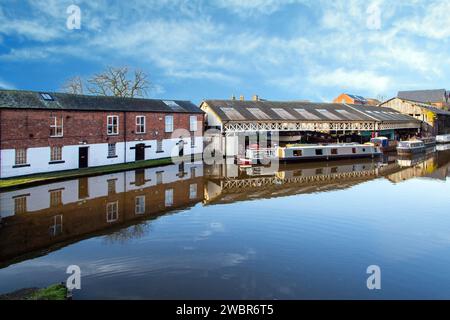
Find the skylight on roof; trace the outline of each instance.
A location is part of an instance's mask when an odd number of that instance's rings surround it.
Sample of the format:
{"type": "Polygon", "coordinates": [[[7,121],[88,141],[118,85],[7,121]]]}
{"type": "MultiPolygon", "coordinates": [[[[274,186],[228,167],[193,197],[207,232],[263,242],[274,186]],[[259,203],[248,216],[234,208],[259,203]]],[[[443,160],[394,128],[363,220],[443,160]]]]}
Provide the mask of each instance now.
{"type": "Polygon", "coordinates": [[[245,120],[245,117],[240,113],[238,111],[231,107],[221,107],[221,109],[230,120],[245,120]]]}
{"type": "Polygon", "coordinates": [[[247,110],[251,112],[257,119],[264,120],[270,119],[270,117],[264,112],[261,109],[257,108],[248,108],[247,110]]]}
{"type": "Polygon", "coordinates": [[[320,119],[317,115],[313,114],[310,112],[304,109],[299,109],[295,108],[297,109],[293,109],[303,117],[308,120],[320,120],[320,119]]]}
{"type": "Polygon", "coordinates": [[[272,108],[273,111],[279,115],[282,119],[289,120],[295,120],[296,118],[291,114],[284,109],[280,108],[272,108]]]}
{"type": "Polygon", "coordinates": [[[358,120],[361,118],[359,117],[355,114],[348,112],[350,111],[344,110],[336,110],[336,112],[337,112],[343,116],[351,120],[358,120]]]}
{"type": "Polygon", "coordinates": [[[46,101],[52,101],[54,100],[52,96],[48,93],[40,93],[42,99],[44,99],[46,101]]]}
{"type": "Polygon", "coordinates": [[[174,111],[186,111],[183,108],[174,101],[173,101],[165,100],[167,101],[163,101],[168,107],[174,111]]]}
{"type": "Polygon", "coordinates": [[[332,113],[328,110],[324,109],[316,109],[316,111],[320,113],[325,117],[329,119],[336,120],[341,120],[341,118],[336,115],[332,113]]]}

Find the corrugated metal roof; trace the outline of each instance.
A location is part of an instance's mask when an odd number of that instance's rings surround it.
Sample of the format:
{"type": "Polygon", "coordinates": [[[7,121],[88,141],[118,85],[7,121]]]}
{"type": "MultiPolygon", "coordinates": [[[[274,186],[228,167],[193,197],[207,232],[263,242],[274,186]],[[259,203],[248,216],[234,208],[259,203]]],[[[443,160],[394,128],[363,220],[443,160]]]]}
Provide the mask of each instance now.
{"type": "Polygon", "coordinates": [[[93,111],[125,111],[148,112],[185,113],[203,113],[196,105],[189,101],[148,99],[101,96],[78,95],[72,94],[48,92],[21,91],[19,90],[0,90],[0,108],[31,109],[64,110],[93,111]],[[46,94],[50,95],[51,99],[46,96],[46,94]]]}
{"type": "Polygon", "coordinates": [[[288,102],[262,101],[219,100],[206,100],[205,103],[219,116],[222,121],[234,121],[238,122],[253,121],[259,122],[272,121],[296,122],[301,121],[339,121],[343,122],[354,121],[374,121],[415,122],[417,120],[407,115],[404,115],[392,109],[369,106],[352,105],[333,103],[288,102]],[[227,113],[223,111],[223,108],[231,108],[240,114],[241,118],[231,117],[227,113]],[[257,115],[250,109],[258,109],[268,117],[264,118],[257,115]]]}
{"type": "Polygon", "coordinates": [[[409,100],[426,103],[441,102],[446,102],[446,90],[444,89],[436,89],[432,90],[423,90],[403,91],[399,91],[397,97],[405,100],[409,100]]]}

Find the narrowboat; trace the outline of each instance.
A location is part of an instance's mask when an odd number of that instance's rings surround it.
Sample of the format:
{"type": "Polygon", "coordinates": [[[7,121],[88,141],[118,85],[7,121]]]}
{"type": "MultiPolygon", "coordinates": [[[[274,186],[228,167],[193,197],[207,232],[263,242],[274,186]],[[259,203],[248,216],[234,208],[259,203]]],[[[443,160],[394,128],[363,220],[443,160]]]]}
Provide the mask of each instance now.
{"type": "Polygon", "coordinates": [[[382,152],[395,152],[398,144],[398,142],[394,140],[390,140],[386,137],[375,137],[370,140],[371,143],[375,144],[375,146],[378,146],[382,152]]]}
{"type": "Polygon", "coordinates": [[[436,138],[436,142],[439,143],[450,143],[450,134],[446,134],[448,135],[437,135],[436,138]]]}
{"type": "Polygon", "coordinates": [[[239,159],[241,164],[249,165],[250,164],[263,163],[261,164],[269,163],[271,160],[284,162],[299,161],[324,160],[330,160],[341,159],[358,158],[373,157],[381,155],[380,148],[371,143],[366,144],[348,143],[344,143],[340,144],[304,144],[306,145],[297,144],[287,145],[286,147],[266,148],[251,148],[247,149],[245,158],[239,159]]]}
{"type": "Polygon", "coordinates": [[[315,145],[289,145],[283,148],[278,148],[277,153],[276,151],[277,157],[280,161],[291,161],[314,160],[330,160],[339,159],[356,158],[373,157],[381,154],[380,148],[371,143],[367,144],[347,143],[343,143],[341,144],[315,145]]]}
{"type": "Polygon", "coordinates": [[[426,149],[427,148],[432,147],[436,145],[436,138],[434,137],[424,137],[420,139],[424,144],[426,149]]]}
{"type": "Polygon", "coordinates": [[[400,155],[410,155],[418,153],[424,152],[426,148],[424,142],[420,140],[411,140],[407,141],[400,141],[397,147],[397,153],[400,155]]]}

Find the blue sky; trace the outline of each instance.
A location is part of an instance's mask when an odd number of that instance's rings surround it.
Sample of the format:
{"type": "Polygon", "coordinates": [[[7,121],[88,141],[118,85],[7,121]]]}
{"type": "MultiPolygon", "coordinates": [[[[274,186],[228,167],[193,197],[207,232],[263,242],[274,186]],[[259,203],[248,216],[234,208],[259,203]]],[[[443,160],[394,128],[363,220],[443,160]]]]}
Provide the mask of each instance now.
{"type": "Polygon", "coordinates": [[[448,20],[450,1],[394,1],[256,0],[137,0],[133,1],[79,0],[0,0],[0,87],[7,88],[58,91],[66,79],[77,75],[88,77],[109,65],[141,68],[150,75],[154,88],[149,96],[156,98],[187,99],[198,103],[203,99],[222,98],[243,95],[247,98],[254,94],[273,100],[307,99],[314,101],[330,101],[342,91],[373,97],[381,96],[388,98],[395,95],[398,90],[425,88],[449,88],[447,77],[450,71],[450,24],[448,20]],[[77,4],[81,10],[81,30],[69,30],[66,26],[67,6],[77,4]]]}

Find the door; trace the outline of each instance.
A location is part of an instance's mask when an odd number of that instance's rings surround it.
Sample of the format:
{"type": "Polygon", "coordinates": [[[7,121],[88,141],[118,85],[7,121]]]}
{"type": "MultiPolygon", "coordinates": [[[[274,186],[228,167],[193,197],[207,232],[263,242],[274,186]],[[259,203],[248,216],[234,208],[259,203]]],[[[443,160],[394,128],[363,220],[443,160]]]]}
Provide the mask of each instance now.
{"type": "Polygon", "coordinates": [[[88,166],[88,147],[80,147],[79,150],[79,168],[87,168],[88,166]]]}
{"type": "Polygon", "coordinates": [[[137,144],[135,147],[135,161],[140,161],[145,160],[145,144],[137,144]]]}

